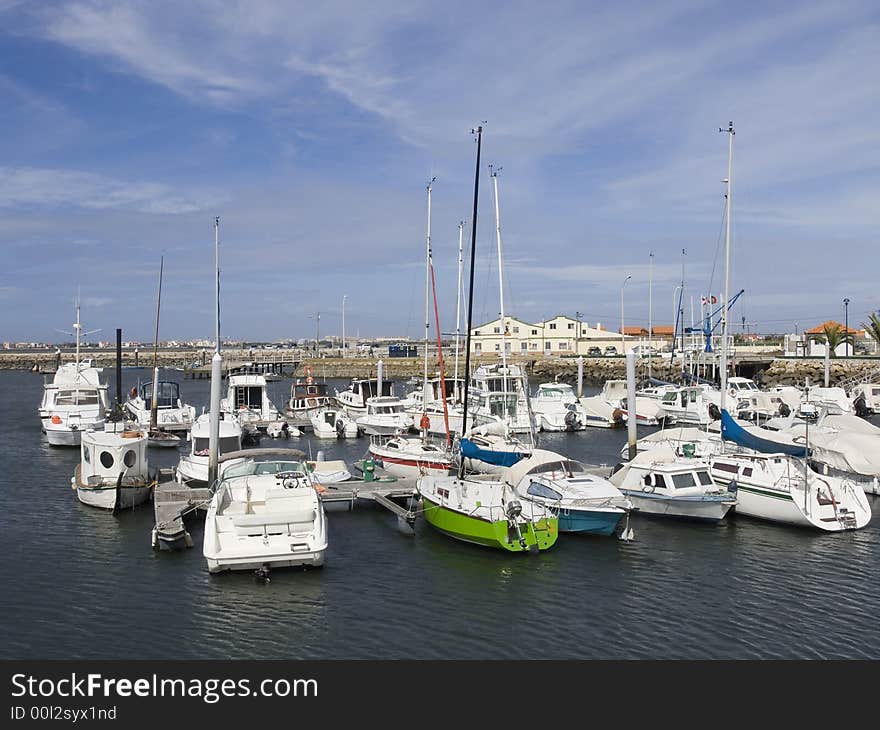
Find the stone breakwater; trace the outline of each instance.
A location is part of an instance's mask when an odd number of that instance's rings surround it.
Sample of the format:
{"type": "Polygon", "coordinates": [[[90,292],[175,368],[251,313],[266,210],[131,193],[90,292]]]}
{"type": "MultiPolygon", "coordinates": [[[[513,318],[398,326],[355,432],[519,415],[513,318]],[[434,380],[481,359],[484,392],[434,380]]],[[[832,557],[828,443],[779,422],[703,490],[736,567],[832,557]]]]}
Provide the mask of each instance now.
{"type": "MultiPolygon", "coordinates": [[[[756,382],[765,387],[772,387],[776,385],[792,385],[803,386],[807,377],[812,385],[824,385],[824,359],[777,359],[772,361],[768,367],[757,374],[756,382]]],[[[859,359],[830,359],[829,384],[833,386],[851,379],[868,376],[874,373],[873,382],[880,380],[880,358],[863,358],[859,359]]]]}
{"type": "MultiPolygon", "coordinates": [[[[772,361],[755,375],[756,382],[766,387],[777,385],[802,385],[807,377],[816,385],[824,381],[824,359],[782,359],[772,361]]],[[[315,378],[375,377],[377,373],[377,358],[302,358],[294,375],[303,378],[307,365],[315,378]]],[[[514,357],[509,361],[525,367],[532,385],[557,380],[575,385],[577,378],[577,358],[538,358],[514,357]]],[[[584,385],[599,386],[609,379],[626,379],[625,359],[621,357],[607,358],[584,358],[584,385]]],[[[0,352],[0,369],[32,370],[35,366],[45,372],[53,372],[56,364],[55,352],[0,352]]],[[[880,369],[880,358],[831,359],[830,382],[834,384],[880,369]]],[[[383,358],[384,377],[393,381],[421,377],[424,366],[423,358],[383,358]]],[[[201,364],[202,350],[158,352],[159,367],[187,368],[195,363],[201,364]]],[[[272,361],[272,351],[230,350],[224,350],[224,362],[272,361]]],[[[653,359],[652,373],[657,379],[673,381],[679,377],[681,364],[653,359]]],[[[91,358],[96,366],[111,369],[115,367],[115,350],[86,351],[81,356],[91,358]]],[[[143,367],[151,367],[153,360],[152,354],[141,350],[136,363],[143,367]]],[[[647,377],[647,358],[637,361],[637,378],[642,381],[647,377]]],[[[123,351],[123,366],[131,367],[136,364],[134,352],[123,351]]],[[[496,357],[473,357],[472,365],[498,362],[496,357]]],[[[444,365],[450,378],[453,373],[453,359],[445,356],[444,365]]],[[[437,373],[439,366],[437,359],[432,357],[429,361],[429,373],[437,373]]],[[[73,353],[64,352],[61,361],[73,361],[73,353]]],[[[286,368],[290,369],[290,357],[288,353],[286,368]]],[[[459,367],[463,373],[464,363],[462,358],[459,367]]]]}

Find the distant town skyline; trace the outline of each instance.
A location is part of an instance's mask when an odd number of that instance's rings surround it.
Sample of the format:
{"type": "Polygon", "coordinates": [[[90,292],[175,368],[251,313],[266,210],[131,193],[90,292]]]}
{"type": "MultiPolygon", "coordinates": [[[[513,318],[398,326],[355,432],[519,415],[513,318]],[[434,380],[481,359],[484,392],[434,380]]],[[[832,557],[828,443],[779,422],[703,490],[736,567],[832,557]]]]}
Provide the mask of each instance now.
{"type": "Polygon", "coordinates": [[[649,255],[653,253],[653,323],[672,324],[675,287],[685,278],[684,317],[690,323],[691,301],[723,291],[722,212],[728,138],[717,130],[732,120],[736,126],[730,292],[746,291],[729,315],[732,331],[791,332],[831,319],[859,327],[880,305],[876,266],[880,155],[875,68],[880,67],[880,7],[867,1],[791,5],[700,3],[446,3],[398,2],[305,4],[67,0],[49,4],[0,0],[0,94],[0,244],[5,254],[0,280],[0,341],[55,341],[70,325],[79,288],[85,329],[152,343],[159,258],[165,255],[160,340],[213,340],[213,219],[220,216],[221,334],[234,340],[271,341],[341,336],[343,296],[347,336],[424,337],[426,182],[433,177],[432,238],[442,332],[455,331],[458,222],[464,221],[465,260],[469,252],[474,163],[473,125],[485,122],[475,273],[474,325],[498,317],[498,270],[490,164],[498,165],[506,314],[537,322],[561,313],[618,330],[623,295],[626,325],[648,325],[649,255]]]}

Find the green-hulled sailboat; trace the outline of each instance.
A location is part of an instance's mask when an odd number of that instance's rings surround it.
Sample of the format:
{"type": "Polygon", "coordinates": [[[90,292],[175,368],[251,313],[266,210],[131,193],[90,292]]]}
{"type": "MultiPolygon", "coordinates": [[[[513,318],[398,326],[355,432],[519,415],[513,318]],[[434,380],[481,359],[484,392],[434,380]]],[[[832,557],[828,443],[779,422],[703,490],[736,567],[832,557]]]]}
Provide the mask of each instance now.
{"type": "MultiPolygon", "coordinates": [[[[553,546],[558,538],[558,519],[553,513],[539,504],[532,502],[521,503],[513,489],[504,481],[504,474],[463,476],[463,465],[456,476],[424,476],[419,479],[418,486],[425,518],[434,528],[453,538],[466,542],[517,553],[535,553],[553,546]]],[[[474,270],[482,127],[476,127],[477,149],[472,226],[470,279],[468,305],[465,373],[470,373],[470,364],[474,270]]],[[[465,377],[464,404],[461,434],[467,434],[467,408],[470,377],[465,377]]]]}

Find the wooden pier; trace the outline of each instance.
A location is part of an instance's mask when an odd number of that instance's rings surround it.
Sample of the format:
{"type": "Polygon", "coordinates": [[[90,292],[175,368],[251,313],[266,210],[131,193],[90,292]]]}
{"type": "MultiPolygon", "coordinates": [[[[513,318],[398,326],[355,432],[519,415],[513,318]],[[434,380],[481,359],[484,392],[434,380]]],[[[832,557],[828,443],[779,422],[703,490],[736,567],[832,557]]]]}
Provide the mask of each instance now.
{"type": "Polygon", "coordinates": [[[154,527],[152,533],[152,544],[154,549],[163,550],[178,550],[193,546],[193,541],[186,527],[185,518],[192,515],[199,510],[206,511],[211,496],[208,488],[193,488],[183,485],[172,480],[172,469],[160,470],[160,479],[153,492],[154,512],[154,527]]]}
{"type": "MultiPolygon", "coordinates": [[[[265,376],[284,377],[292,377],[300,363],[300,359],[291,355],[283,353],[269,357],[264,356],[258,359],[246,360],[223,361],[223,377],[240,374],[260,374],[265,376]]],[[[209,361],[199,366],[184,369],[184,377],[188,379],[211,379],[211,363],[209,361]]]]}
{"type": "MultiPolygon", "coordinates": [[[[152,533],[152,548],[159,550],[179,550],[194,546],[186,526],[186,518],[206,512],[211,498],[209,488],[192,488],[174,481],[171,468],[160,471],[160,480],[153,491],[154,511],[154,527],[152,533]]],[[[360,500],[376,503],[392,512],[397,517],[399,530],[412,535],[416,514],[410,507],[404,507],[393,500],[409,500],[416,495],[416,480],[391,476],[377,466],[372,479],[353,479],[325,485],[318,495],[326,506],[344,506],[349,511],[353,510],[360,500]]],[[[250,453],[258,453],[261,449],[253,449],[250,453]]]]}

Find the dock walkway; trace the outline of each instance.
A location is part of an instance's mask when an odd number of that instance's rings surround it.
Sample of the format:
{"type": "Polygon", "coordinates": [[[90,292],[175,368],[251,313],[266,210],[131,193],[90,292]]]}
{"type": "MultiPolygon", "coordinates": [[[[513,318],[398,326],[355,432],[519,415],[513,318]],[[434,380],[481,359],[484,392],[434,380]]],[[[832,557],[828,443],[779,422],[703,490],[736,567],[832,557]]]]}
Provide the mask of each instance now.
{"type": "MultiPolygon", "coordinates": [[[[158,550],[179,550],[194,546],[186,526],[186,518],[207,510],[211,497],[208,487],[192,488],[174,481],[172,469],[162,469],[160,473],[160,480],[153,491],[154,511],[154,526],[152,532],[152,546],[158,550]]],[[[415,520],[415,513],[411,508],[402,506],[393,500],[405,500],[414,496],[416,492],[416,480],[393,477],[377,466],[372,480],[352,479],[325,485],[319,495],[324,505],[343,505],[350,511],[362,500],[374,502],[391,511],[398,518],[398,526],[403,532],[411,533],[415,520]]]]}

